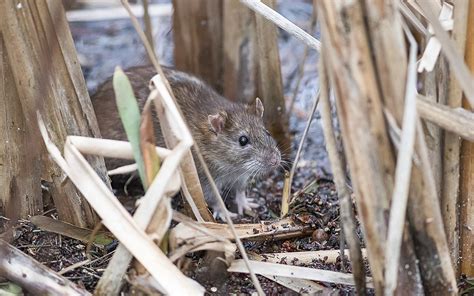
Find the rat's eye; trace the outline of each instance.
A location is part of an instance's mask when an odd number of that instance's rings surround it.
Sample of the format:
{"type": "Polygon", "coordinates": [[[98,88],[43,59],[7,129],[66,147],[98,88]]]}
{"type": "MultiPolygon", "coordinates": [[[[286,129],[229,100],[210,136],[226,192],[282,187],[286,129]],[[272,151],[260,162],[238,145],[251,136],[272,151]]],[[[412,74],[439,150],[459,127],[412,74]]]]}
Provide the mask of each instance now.
{"type": "Polygon", "coordinates": [[[242,136],[239,138],[239,142],[241,146],[246,146],[248,144],[249,140],[247,137],[248,136],[242,136]]]}

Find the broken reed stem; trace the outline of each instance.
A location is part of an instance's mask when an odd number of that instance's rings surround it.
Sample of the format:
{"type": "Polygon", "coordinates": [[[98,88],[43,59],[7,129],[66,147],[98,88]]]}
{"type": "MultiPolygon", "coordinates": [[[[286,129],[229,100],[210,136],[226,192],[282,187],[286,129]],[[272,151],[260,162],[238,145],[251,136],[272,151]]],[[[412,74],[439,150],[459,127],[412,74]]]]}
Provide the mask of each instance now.
{"type": "MultiPolygon", "coordinates": [[[[320,112],[322,121],[322,125],[327,151],[330,161],[340,205],[341,219],[345,240],[349,248],[350,257],[356,289],[359,295],[366,295],[366,290],[365,267],[358,235],[356,229],[356,221],[353,210],[350,194],[346,184],[345,171],[345,164],[338,151],[332,123],[332,117],[330,108],[329,89],[327,78],[327,73],[324,66],[323,55],[321,55],[319,70],[321,95],[320,93],[321,107],[320,112]]],[[[345,257],[341,252],[341,258],[345,257]]]]}
{"type": "Polygon", "coordinates": [[[414,149],[416,130],[417,117],[416,104],[416,84],[417,80],[416,57],[418,47],[415,39],[408,29],[404,26],[406,34],[410,44],[409,59],[409,64],[407,70],[407,77],[402,130],[401,137],[401,142],[399,148],[395,173],[395,180],[390,213],[387,241],[385,256],[385,295],[389,296],[393,294],[397,286],[398,271],[403,233],[406,219],[406,211],[408,199],[414,149]]]}
{"type": "Polygon", "coordinates": [[[427,37],[431,35],[431,34],[421,22],[409,8],[407,7],[405,2],[401,1],[397,1],[398,3],[398,7],[400,11],[405,17],[413,26],[418,31],[422,34],[427,37]]]}
{"type": "Polygon", "coordinates": [[[462,57],[457,50],[454,42],[443,28],[440,22],[431,7],[432,3],[429,2],[433,0],[417,0],[420,4],[420,6],[433,28],[436,37],[439,41],[441,45],[441,49],[448,61],[453,72],[457,78],[459,83],[465,94],[466,98],[473,107],[474,105],[474,79],[462,57]]]}
{"type": "Polygon", "coordinates": [[[469,141],[474,142],[474,114],[463,108],[451,108],[445,105],[435,103],[429,99],[422,95],[417,95],[417,108],[421,118],[431,122],[446,130],[456,134],[461,137],[469,141]]]}
{"type": "MultiPolygon", "coordinates": [[[[226,220],[236,241],[238,248],[247,267],[253,283],[259,295],[265,295],[258,279],[252,269],[245,249],[236,231],[228,211],[216,185],[214,180],[211,175],[197,144],[195,144],[194,147],[197,153],[196,153],[203,167],[205,174],[208,179],[214,194],[225,216],[226,220]]],[[[174,101],[177,102],[167,79],[163,72],[156,56],[147,40],[145,35],[135,15],[132,12],[128,0],[120,0],[128,12],[133,25],[140,37],[154,66],[161,77],[174,101]]]]}
{"type": "Polygon", "coordinates": [[[302,41],[310,47],[320,52],[321,43],[316,39],[306,32],[297,26],[277,12],[266,5],[259,0],[240,0],[241,3],[245,5],[252,10],[265,18],[279,27],[302,41]]]}
{"type": "Polygon", "coordinates": [[[145,34],[150,45],[152,51],[155,52],[154,49],[153,30],[153,29],[149,12],[149,0],[142,0],[143,10],[143,16],[145,27],[145,34]]]}
{"type": "Polygon", "coordinates": [[[291,186],[294,176],[296,170],[297,164],[300,158],[304,143],[307,137],[308,132],[310,127],[313,120],[314,114],[318,106],[318,105],[320,98],[320,91],[319,88],[314,98],[314,102],[310,113],[307,120],[306,126],[301,139],[299,145],[290,173],[289,179],[290,193],[290,197],[291,195],[291,186]]]}

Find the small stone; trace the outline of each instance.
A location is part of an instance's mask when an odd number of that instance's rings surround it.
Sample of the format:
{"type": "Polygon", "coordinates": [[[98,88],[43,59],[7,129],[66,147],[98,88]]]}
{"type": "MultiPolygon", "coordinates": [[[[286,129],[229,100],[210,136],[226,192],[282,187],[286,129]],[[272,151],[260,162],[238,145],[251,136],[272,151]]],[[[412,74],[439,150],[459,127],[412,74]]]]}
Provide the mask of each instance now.
{"type": "Polygon", "coordinates": [[[312,237],[312,239],[317,242],[321,243],[328,240],[329,236],[323,229],[317,229],[313,232],[312,237]]]}
{"type": "Polygon", "coordinates": [[[210,288],[211,292],[215,293],[216,292],[217,292],[218,289],[216,287],[212,287],[210,288]]]}

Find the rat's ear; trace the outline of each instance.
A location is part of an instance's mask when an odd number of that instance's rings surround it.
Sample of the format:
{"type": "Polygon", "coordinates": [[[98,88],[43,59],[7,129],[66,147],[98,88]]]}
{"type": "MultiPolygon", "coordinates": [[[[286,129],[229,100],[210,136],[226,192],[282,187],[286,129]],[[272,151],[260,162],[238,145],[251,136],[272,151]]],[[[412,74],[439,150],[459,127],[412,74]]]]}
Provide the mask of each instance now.
{"type": "Polygon", "coordinates": [[[263,117],[264,109],[264,107],[262,101],[257,97],[255,101],[255,105],[256,115],[259,117],[263,117]]]}
{"type": "Polygon", "coordinates": [[[220,112],[220,113],[212,115],[208,115],[208,121],[211,132],[212,130],[216,135],[221,132],[224,128],[226,117],[226,113],[224,112],[220,112]]]}

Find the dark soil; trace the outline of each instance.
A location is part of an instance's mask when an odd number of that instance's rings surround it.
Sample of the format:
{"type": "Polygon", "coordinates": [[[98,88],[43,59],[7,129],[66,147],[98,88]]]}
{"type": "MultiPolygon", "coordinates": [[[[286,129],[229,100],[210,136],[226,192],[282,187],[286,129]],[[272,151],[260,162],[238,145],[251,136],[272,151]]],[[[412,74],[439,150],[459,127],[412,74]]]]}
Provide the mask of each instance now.
{"type": "MultiPolygon", "coordinates": [[[[339,249],[341,231],[340,227],[338,199],[331,178],[329,165],[324,147],[324,141],[318,115],[316,115],[300,160],[293,184],[293,192],[302,189],[306,185],[314,182],[312,189],[296,198],[290,213],[301,223],[311,225],[318,234],[297,239],[277,241],[253,242],[245,242],[246,250],[259,253],[307,251],[339,249]]],[[[98,84],[111,75],[115,66],[127,67],[147,63],[145,52],[129,20],[125,19],[103,22],[75,23],[70,24],[89,90],[94,91],[98,84]]],[[[64,274],[65,277],[92,291],[106,266],[117,243],[106,246],[91,246],[90,251],[86,254],[86,244],[60,235],[47,233],[37,229],[27,221],[22,221],[17,229],[14,244],[18,248],[55,271],[60,271],[66,267],[90,258],[91,262],[64,274]]],[[[293,136],[293,157],[305,126],[318,84],[317,64],[318,54],[310,49],[293,113],[290,119],[290,125],[293,136]]],[[[279,218],[283,178],[281,173],[276,173],[265,180],[256,182],[249,188],[249,194],[260,206],[255,212],[254,216],[246,216],[235,222],[248,223],[279,218]]],[[[289,104],[299,75],[299,66],[304,48],[302,43],[280,30],[279,42],[285,92],[289,104]]],[[[219,285],[205,280],[201,282],[210,294],[223,295],[231,293],[240,294],[250,294],[256,291],[248,275],[232,273],[223,284],[219,285]]],[[[158,28],[155,38],[157,51],[162,63],[172,65],[173,44],[172,39],[171,17],[153,18],[154,28],[158,28]]],[[[305,30],[310,31],[311,7],[310,1],[279,1],[280,12],[305,30]]],[[[258,276],[267,295],[292,295],[296,293],[265,278],[258,276]]],[[[323,261],[315,261],[307,266],[329,270],[350,272],[350,264],[339,261],[335,264],[330,264],[323,261]]],[[[126,202],[129,210],[133,208],[134,198],[141,193],[140,189],[132,186],[126,196],[119,187],[120,197],[126,202]]],[[[351,287],[321,283],[336,295],[353,295],[355,290],[351,287]]],[[[192,260],[193,264],[197,267],[199,260],[192,260]]],[[[191,276],[198,276],[190,270],[191,276]]],[[[124,287],[124,291],[129,291],[129,287],[124,287]]],[[[233,205],[228,201],[231,211],[233,205]]],[[[297,261],[290,264],[299,265],[297,261]]]]}

